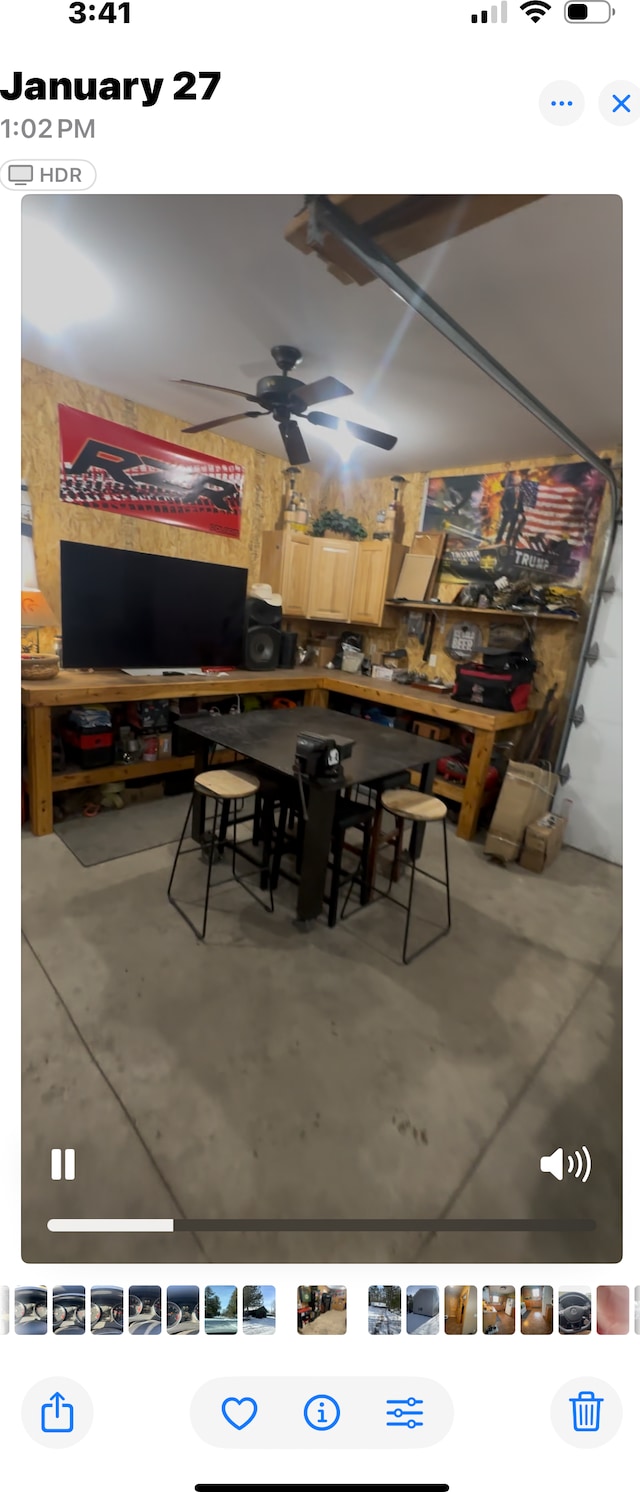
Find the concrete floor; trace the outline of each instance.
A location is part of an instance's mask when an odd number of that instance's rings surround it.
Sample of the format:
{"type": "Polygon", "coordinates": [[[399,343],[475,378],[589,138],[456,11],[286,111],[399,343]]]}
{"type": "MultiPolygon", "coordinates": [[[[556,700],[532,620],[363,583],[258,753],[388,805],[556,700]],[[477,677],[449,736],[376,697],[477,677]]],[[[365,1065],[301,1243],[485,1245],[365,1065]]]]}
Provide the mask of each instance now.
{"type": "MultiPolygon", "coordinates": [[[[57,836],[23,839],[24,929],[23,1026],[23,1257],[26,1262],[265,1262],[351,1262],[614,1261],[620,1258],[620,1097],[621,871],[568,848],[542,877],[485,861],[480,843],[465,843],[450,833],[453,931],[407,969],[400,964],[402,914],[384,903],[371,906],[330,932],[321,922],[306,936],[292,926],[292,888],[282,884],[273,918],[234,885],[212,894],[207,945],[199,944],[165,897],[173,849],[167,845],[85,869],[57,836]],[[245,1218],[595,1218],[597,1230],[583,1233],[399,1231],[384,1232],[255,1232],[100,1235],[50,1234],[47,1217],[71,1216],[245,1218]],[[593,1173],[586,1187],[540,1174],[539,1155],[585,1144],[592,1150],[593,1173]],[[49,1180],[50,1146],[75,1146],[78,1178],[72,1185],[49,1180]]],[[[196,853],[181,863],[177,894],[201,901],[205,873],[196,853]]],[[[427,833],[424,865],[436,869],[441,836],[427,833]]],[[[438,917],[443,903],[438,888],[421,890],[422,904],[438,917]]]]}

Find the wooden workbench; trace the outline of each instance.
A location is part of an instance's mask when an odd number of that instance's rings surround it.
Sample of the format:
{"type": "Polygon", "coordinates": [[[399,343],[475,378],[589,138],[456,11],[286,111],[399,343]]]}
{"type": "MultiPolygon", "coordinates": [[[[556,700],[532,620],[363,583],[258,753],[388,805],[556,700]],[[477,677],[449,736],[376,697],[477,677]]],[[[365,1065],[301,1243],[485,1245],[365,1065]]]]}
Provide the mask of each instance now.
{"type": "Polygon", "coordinates": [[[31,827],[36,836],[53,832],[53,793],[116,780],[122,780],[194,768],[194,757],[173,757],[155,762],[116,763],[111,766],[53,774],[51,716],[54,708],[118,703],[149,699],[217,698],[237,694],[284,694],[302,690],[305,704],[328,706],[330,692],[454,724],[474,733],[474,742],[465,787],[435,779],[435,792],[461,803],[457,834],[466,840],[474,837],[483,800],[484,784],[497,733],[522,727],[534,718],[534,710],[511,713],[458,704],[449,698],[405,685],[329,670],[304,667],[263,672],[237,671],[227,677],[133,678],[121,672],[62,671],[54,680],[22,683],[22,701],[26,715],[27,739],[27,769],[31,827]]]}

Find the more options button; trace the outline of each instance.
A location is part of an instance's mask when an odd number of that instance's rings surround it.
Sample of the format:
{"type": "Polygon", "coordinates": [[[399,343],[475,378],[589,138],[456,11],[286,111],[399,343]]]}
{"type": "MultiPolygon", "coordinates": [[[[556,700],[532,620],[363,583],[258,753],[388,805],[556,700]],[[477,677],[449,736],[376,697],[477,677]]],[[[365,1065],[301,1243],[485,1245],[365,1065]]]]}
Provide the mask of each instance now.
{"type": "Polygon", "coordinates": [[[213,1379],[201,1386],[191,1404],[191,1422],[198,1436],[208,1444],[219,1448],[266,1449],[339,1449],[369,1447],[392,1450],[433,1446],[445,1437],[453,1425],[454,1405],[446,1389],[440,1383],[417,1377],[409,1379],[296,1377],[259,1379],[213,1379]]]}

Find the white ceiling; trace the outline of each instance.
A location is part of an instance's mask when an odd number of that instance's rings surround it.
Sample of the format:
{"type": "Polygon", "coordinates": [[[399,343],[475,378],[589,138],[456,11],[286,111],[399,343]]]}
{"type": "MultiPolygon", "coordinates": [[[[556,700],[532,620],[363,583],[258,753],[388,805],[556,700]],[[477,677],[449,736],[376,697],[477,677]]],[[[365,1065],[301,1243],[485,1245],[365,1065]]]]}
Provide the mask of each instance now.
{"type": "MultiPolygon", "coordinates": [[[[178,387],[172,380],[187,377],[253,391],[258,377],[274,370],[268,351],[275,342],[293,343],[303,350],[304,362],[296,374],[309,380],[330,372],[352,387],[356,396],[330,404],[332,411],[396,434],[399,442],[391,454],[360,446],[352,468],[366,475],[444,468],[559,452],[556,439],[381,284],[343,287],[314,256],[304,256],[284,241],[284,227],[301,205],[301,197],[65,196],[24,199],[24,232],[36,243],[43,218],[72,240],[111,281],[116,297],[110,314],[48,340],[25,324],[24,355],[48,367],[194,423],[253,407],[231,396],[178,387]]],[[[616,197],[547,197],[404,263],[429,293],[574,431],[598,451],[621,441],[621,205],[616,197]]],[[[229,426],[229,436],[283,457],[278,428],[266,419],[229,426]]],[[[320,467],[330,458],[329,441],[302,423],[313,464],[320,467]]],[[[31,255],[25,257],[25,275],[33,273],[31,255]]],[[[60,284],[50,283],[50,296],[60,295],[60,284]]]]}

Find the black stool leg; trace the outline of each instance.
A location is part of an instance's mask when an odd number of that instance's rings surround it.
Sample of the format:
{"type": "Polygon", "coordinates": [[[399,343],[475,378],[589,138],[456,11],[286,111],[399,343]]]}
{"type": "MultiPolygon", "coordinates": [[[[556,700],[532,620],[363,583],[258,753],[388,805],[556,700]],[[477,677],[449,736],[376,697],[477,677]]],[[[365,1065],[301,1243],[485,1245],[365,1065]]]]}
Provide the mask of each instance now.
{"type": "Polygon", "coordinates": [[[201,941],[205,940],[208,912],[208,908],[212,867],[216,844],[216,826],[218,806],[217,800],[215,801],[214,810],[214,818],[211,831],[208,862],[206,888],[201,941]]]}
{"type": "Polygon", "coordinates": [[[288,817],[290,811],[287,799],[283,796],[276,835],[271,867],[270,883],[272,891],[277,889],[279,879],[281,862],[287,826],[288,817]]]}
{"type": "Polygon", "coordinates": [[[402,954],[403,964],[407,964],[410,960],[407,954],[411,914],[415,877],[415,859],[411,859],[411,873],[409,894],[407,906],[407,912],[405,924],[405,929],[402,954]]]}
{"type": "MultiPolygon", "coordinates": [[[[269,892],[269,907],[267,908],[262,900],[247,883],[247,877],[238,876],[236,869],[237,849],[238,799],[233,799],[232,866],[232,878],[248,892],[264,909],[274,913],[274,903],[273,890],[270,876],[267,880],[267,888],[269,892]]],[[[262,890],[264,871],[263,867],[258,867],[260,871],[260,884],[262,890]]]]}
{"type": "Polygon", "coordinates": [[[369,872],[370,858],[371,829],[370,821],[367,821],[363,827],[362,850],[359,870],[361,879],[360,892],[360,905],[363,906],[368,903],[370,892],[369,872]]]}
{"type": "Polygon", "coordinates": [[[224,851],[229,822],[230,810],[230,801],[226,798],[222,804],[220,827],[220,831],[217,846],[219,856],[222,857],[224,851]]]}
{"type": "Polygon", "coordinates": [[[191,797],[185,821],[180,838],[174,860],[167,892],[169,900],[171,900],[171,891],[176,869],[177,863],[190,819],[195,803],[196,797],[201,796],[194,791],[191,797]]]}
{"type": "Polygon", "coordinates": [[[339,832],[334,836],[333,847],[333,864],[330,890],[328,920],[328,927],[334,927],[336,923],[339,897],[342,857],[345,836],[343,832],[339,832]]]}
{"type": "Polygon", "coordinates": [[[254,846],[258,846],[260,841],[263,804],[262,794],[258,793],[255,799],[253,822],[252,843],[254,846]]]}
{"type": "Polygon", "coordinates": [[[269,885],[269,865],[271,857],[274,826],[274,802],[270,796],[263,800],[263,809],[261,819],[261,827],[263,839],[262,871],[260,879],[260,890],[267,890],[269,885]]]}
{"type": "Polygon", "coordinates": [[[447,929],[451,928],[450,884],[449,870],[448,849],[446,818],[443,818],[442,822],[443,830],[444,856],[446,893],[447,903],[447,929]]]}

